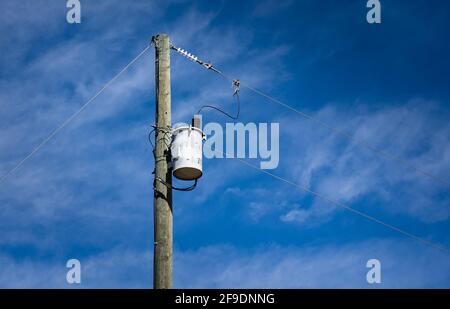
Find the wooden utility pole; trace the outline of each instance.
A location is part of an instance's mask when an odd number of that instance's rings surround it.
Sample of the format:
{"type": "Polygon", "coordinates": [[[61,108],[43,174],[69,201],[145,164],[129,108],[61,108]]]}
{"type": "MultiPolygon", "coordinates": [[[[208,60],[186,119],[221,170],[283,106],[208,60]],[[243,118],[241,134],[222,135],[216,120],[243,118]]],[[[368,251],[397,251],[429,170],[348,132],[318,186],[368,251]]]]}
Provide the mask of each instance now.
{"type": "Polygon", "coordinates": [[[170,153],[170,134],[166,134],[171,130],[171,95],[170,72],[170,46],[169,37],[164,34],[159,34],[152,39],[156,49],[155,58],[156,98],[156,103],[155,156],[154,223],[154,254],[153,285],[155,289],[167,289],[172,288],[172,275],[173,225],[172,202],[172,190],[170,186],[172,182],[172,174],[169,167],[170,153]]]}

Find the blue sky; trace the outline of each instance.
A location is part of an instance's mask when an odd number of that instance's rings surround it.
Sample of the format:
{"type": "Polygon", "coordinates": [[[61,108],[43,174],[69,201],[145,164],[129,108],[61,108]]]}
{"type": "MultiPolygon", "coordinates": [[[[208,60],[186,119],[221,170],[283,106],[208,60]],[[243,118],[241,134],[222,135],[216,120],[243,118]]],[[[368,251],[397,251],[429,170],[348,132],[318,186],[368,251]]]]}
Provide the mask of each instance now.
{"type": "MultiPolygon", "coordinates": [[[[0,48],[0,175],[5,174],[147,45],[152,34],[169,33],[173,43],[218,66],[227,73],[287,103],[448,181],[450,170],[450,79],[450,48],[447,31],[450,27],[450,5],[442,1],[382,1],[382,25],[369,25],[366,21],[366,1],[197,1],[82,1],[82,24],[69,26],[66,21],[66,1],[1,1],[0,48]]],[[[65,281],[67,259],[78,258],[82,265],[82,287],[151,287],[153,226],[152,174],[153,160],[147,136],[155,115],[154,58],[152,50],[110,87],[72,123],[0,186],[0,287],[72,288],[65,281]]],[[[174,287],[278,287],[301,288],[450,287],[450,256],[418,243],[249,168],[230,158],[204,161],[204,176],[195,192],[174,194],[174,287]],[[366,283],[366,260],[378,258],[382,266],[382,284],[375,286],[366,283]]],[[[396,163],[389,162],[260,97],[242,89],[241,122],[280,122],[280,164],[274,173],[450,249],[450,190],[396,163]]],[[[215,104],[234,111],[231,85],[178,55],[172,53],[172,100],[173,122],[187,122],[202,104],[215,104]]],[[[223,123],[227,120],[210,111],[203,120],[223,123]]]]}

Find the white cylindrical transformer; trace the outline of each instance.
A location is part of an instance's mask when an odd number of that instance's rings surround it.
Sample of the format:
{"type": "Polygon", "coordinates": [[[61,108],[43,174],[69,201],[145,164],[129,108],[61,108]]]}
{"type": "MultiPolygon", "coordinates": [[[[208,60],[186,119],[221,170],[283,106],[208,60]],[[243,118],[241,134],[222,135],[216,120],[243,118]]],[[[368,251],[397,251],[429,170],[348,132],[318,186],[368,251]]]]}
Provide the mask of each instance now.
{"type": "Polygon", "coordinates": [[[200,178],[202,175],[202,142],[205,136],[201,129],[188,125],[182,125],[172,130],[172,137],[171,150],[173,174],[176,178],[183,180],[194,180],[200,178]]]}

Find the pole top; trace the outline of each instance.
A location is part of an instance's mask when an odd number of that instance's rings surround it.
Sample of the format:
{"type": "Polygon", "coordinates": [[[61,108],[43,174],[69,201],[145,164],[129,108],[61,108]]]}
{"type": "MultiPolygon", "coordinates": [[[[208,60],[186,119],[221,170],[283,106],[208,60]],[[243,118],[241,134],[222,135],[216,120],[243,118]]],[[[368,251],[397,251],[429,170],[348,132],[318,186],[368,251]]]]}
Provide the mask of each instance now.
{"type": "Polygon", "coordinates": [[[151,45],[157,47],[158,47],[159,43],[164,41],[168,41],[170,46],[169,37],[167,34],[162,33],[160,34],[159,34],[152,36],[151,41],[151,45]]]}

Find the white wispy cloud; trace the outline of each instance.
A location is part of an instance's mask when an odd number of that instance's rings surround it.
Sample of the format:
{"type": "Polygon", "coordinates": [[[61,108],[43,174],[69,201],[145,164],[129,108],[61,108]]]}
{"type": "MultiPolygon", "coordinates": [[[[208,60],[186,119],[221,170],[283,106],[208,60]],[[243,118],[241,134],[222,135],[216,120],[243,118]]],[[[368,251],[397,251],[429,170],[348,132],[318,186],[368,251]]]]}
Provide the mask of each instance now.
{"type": "MultiPolygon", "coordinates": [[[[326,196],[347,203],[353,203],[364,197],[372,197],[379,200],[378,207],[388,212],[408,215],[425,222],[436,222],[448,220],[450,211],[444,197],[446,188],[430,179],[394,161],[387,160],[362,147],[358,147],[344,138],[332,135],[330,131],[298,117],[283,118],[283,123],[290,123],[289,130],[285,131],[287,144],[283,158],[287,168],[289,162],[298,162],[285,170],[289,178],[326,196]]],[[[444,121],[428,121],[443,108],[437,103],[418,99],[401,105],[392,105],[373,109],[363,105],[350,109],[340,110],[334,105],[327,106],[313,114],[315,118],[322,120],[353,135],[356,139],[371,144],[381,150],[403,159],[411,164],[445,179],[450,169],[448,151],[449,125],[444,121]]],[[[321,202],[317,200],[316,208],[321,202]]],[[[310,211],[316,212],[313,206],[310,211]]]]}
{"type": "Polygon", "coordinates": [[[238,249],[229,245],[206,247],[191,251],[177,252],[175,263],[175,282],[177,287],[199,288],[203,287],[216,288],[367,288],[380,287],[384,288],[413,287],[445,287],[445,281],[448,276],[449,265],[444,254],[439,254],[430,249],[420,250],[418,255],[408,255],[416,246],[409,243],[386,240],[371,240],[365,242],[336,245],[327,245],[307,246],[302,248],[294,247],[283,247],[275,245],[268,245],[253,249],[238,249]],[[366,280],[366,262],[372,258],[380,259],[382,266],[382,284],[378,286],[369,285],[366,280]],[[428,261],[432,259],[438,262],[432,266],[428,261]]]}
{"type": "MultiPolygon", "coordinates": [[[[382,212],[393,215],[403,215],[425,223],[445,222],[450,216],[450,209],[446,201],[446,187],[398,163],[379,156],[369,150],[351,143],[348,139],[334,135],[329,130],[296,115],[291,115],[272,118],[281,124],[281,152],[280,167],[274,173],[328,197],[372,214],[382,212]],[[364,206],[363,199],[371,200],[370,206],[364,206]]],[[[360,103],[352,107],[340,107],[337,103],[326,106],[315,112],[308,112],[315,118],[330,124],[354,136],[356,140],[362,141],[444,179],[450,170],[448,142],[449,144],[450,128],[444,118],[435,115],[445,114],[445,109],[441,104],[420,99],[415,99],[403,104],[370,107],[360,103]]],[[[279,186],[267,191],[267,194],[258,194],[252,187],[236,188],[231,184],[227,192],[233,195],[241,197],[243,202],[247,204],[247,214],[256,222],[267,216],[278,216],[281,221],[289,223],[296,222],[303,224],[318,226],[322,223],[330,220],[339,208],[317,197],[310,201],[307,193],[279,182],[279,186]]],[[[261,186],[268,185],[264,180],[269,178],[262,175],[261,186]]],[[[248,172],[257,175],[255,171],[248,172]]]]}
{"type": "MultiPolygon", "coordinates": [[[[210,11],[202,11],[193,5],[171,23],[164,22],[164,10],[154,11],[155,2],[141,1],[132,6],[125,5],[120,1],[102,1],[97,5],[85,4],[83,8],[83,23],[70,28],[74,35],[62,38],[64,32],[69,30],[65,19],[66,7],[42,2],[24,5],[22,12],[13,11],[15,1],[5,3],[9,21],[0,24],[0,31],[10,37],[13,24],[24,33],[23,40],[15,41],[12,51],[15,60],[7,64],[15,74],[4,75],[0,81],[0,108],[2,117],[0,145],[0,171],[3,175],[75,111],[123,66],[149,43],[150,36],[160,31],[168,32],[177,44],[186,49],[204,51],[203,57],[225,64],[232,63],[251,48],[251,31],[229,27],[211,26],[212,21],[221,10],[220,6],[210,11]],[[30,42],[38,41],[44,34],[62,39],[36,51],[30,42]],[[40,14],[32,14],[34,18],[21,23],[22,14],[31,13],[37,5],[43,8],[40,14]],[[111,25],[114,18],[121,21],[111,25]]],[[[54,230],[69,219],[75,225],[79,223],[82,231],[66,242],[82,243],[85,233],[95,233],[98,242],[106,238],[106,232],[98,230],[105,226],[144,222],[151,225],[151,216],[146,215],[151,206],[152,178],[152,157],[147,136],[154,112],[153,56],[151,50],[140,62],[121,77],[74,121],[2,184],[0,200],[2,207],[0,211],[2,222],[16,222],[12,225],[5,224],[0,227],[2,244],[9,244],[15,240],[44,251],[61,241],[62,236],[54,230]],[[36,241],[35,230],[45,230],[45,241],[36,241]],[[125,125],[122,117],[130,117],[125,125]]],[[[210,85],[211,74],[180,57],[173,55],[173,89],[174,119],[187,121],[200,105],[207,104],[223,104],[231,101],[231,86],[218,79],[210,85]],[[211,91],[211,87],[219,86],[223,91],[211,91]],[[197,89],[197,81],[203,86],[197,89]]],[[[208,175],[203,179],[210,185],[199,187],[194,202],[204,202],[214,193],[226,188],[226,184],[238,171],[231,169],[224,172],[220,162],[211,162],[208,175]]],[[[266,51],[239,62],[241,66],[250,68],[280,56],[279,52],[266,51]]],[[[271,67],[260,67],[258,71],[262,79],[281,68],[275,65],[271,67]]]]}
{"type": "MultiPolygon", "coordinates": [[[[408,241],[395,241],[387,239],[372,239],[367,241],[334,245],[307,245],[303,247],[262,244],[258,247],[243,249],[230,245],[214,245],[191,250],[175,250],[174,273],[174,287],[179,288],[447,288],[450,265],[446,255],[427,248],[418,250],[417,245],[408,241]],[[366,280],[366,275],[369,270],[366,266],[367,261],[374,258],[380,260],[382,284],[378,285],[369,285],[366,280]]],[[[78,257],[81,263],[81,285],[69,285],[66,281],[66,274],[68,270],[65,266],[66,261],[77,256],[62,256],[58,259],[42,262],[30,261],[25,258],[19,261],[0,255],[0,286],[8,288],[30,288],[34,287],[49,288],[150,288],[152,284],[152,252],[131,250],[117,248],[88,257],[78,257]]]]}
{"type": "MultiPolygon", "coordinates": [[[[118,244],[150,246],[152,183],[152,157],[146,135],[154,113],[153,57],[150,53],[110,88],[89,109],[0,187],[0,245],[7,247],[22,245],[40,253],[57,251],[52,261],[42,261],[39,257],[18,259],[8,255],[0,255],[0,287],[65,287],[65,253],[69,245],[94,247],[96,253],[81,260],[86,270],[85,287],[149,287],[151,283],[151,252],[128,248],[112,249],[118,244]]],[[[193,5],[170,23],[164,18],[169,2],[136,1],[132,6],[119,1],[99,1],[94,5],[86,4],[80,32],[66,38],[46,49],[37,49],[39,41],[60,37],[66,29],[65,6],[45,1],[2,1],[3,15],[1,24],[3,60],[0,65],[3,72],[11,72],[0,79],[0,173],[6,172],[92,95],[125,64],[149,43],[150,36],[160,31],[168,32],[176,44],[221,67],[231,75],[254,86],[272,90],[292,77],[284,70],[283,58],[291,52],[289,45],[263,49],[253,48],[253,31],[235,26],[218,27],[214,22],[223,7],[205,11],[193,5]],[[35,14],[36,6],[45,8],[35,14]]],[[[405,215],[427,222],[442,222],[450,216],[442,190],[427,180],[394,164],[390,164],[296,117],[279,118],[261,101],[242,92],[245,99],[243,109],[253,108],[255,117],[265,112],[264,119],[280,122],[283,142],[280,168],[276,172],[329,196],[350,204],[370,195],[379,199],[379,208],[391,213],[405,215]]],[[[363,259],[372,257],[372,243],[341,246],[331,245],[313,249],[273,247],[243,251],[232,246],[213,246],[191,251],[178,251],[176,261],[176,285],[182,287],[324,287],[365,286],[363,259]]],[[[424,100],[416,100],[399,106],[374,108],[362,105],[352,110],[342,110],[336,103],[312,113],[317,117],[341,128],[440,177],[446,177],[450,170],[449,125],[445,122],[429,123],[427,113],[439,113],[441,105],[424,100]]],[[[246,209],[244,220],[252,219],[253,225],[266,216],[275,214],[279,222],[307,224],[333,219],[335,208],[318,201],[307,203],[304,194],[281,185],[276,187],[251,189],[236,186],[236,179],[244,182],[256,175],[245,171],[230,159],[205,162],[205,175],[194,195],[178,196],[177,213],[188,227],[198,223],[192,219],[193,208],[200,217],[214,206],[213,196],[239,195],[246,209]],[[273,203],[282,197],[287,199],[282,203],[273,203]]],[[[232,109],[231,86],[180,56],[174,55],[172,61],[174,121],[187,121],[202,104],[216,104],[232,109]]],[[[387,286],[442,286],[448,272],[436,270],[439,265],[449,266],[445,262],[428,265],[428,261],[437,257],[429,252],[400,266],[383,248],[391,243],[375,242],[376,250],[387,256],[394,273],[404,274],[387,281],[387,286]],[[432,266],[433,278],[428,277],[427,266],[432,266]]],[[[397,250],[394,256],[413,256],[406,246],[397,250]]],[[[259,15],[271,4],[262,4],[259,15]]]]}

